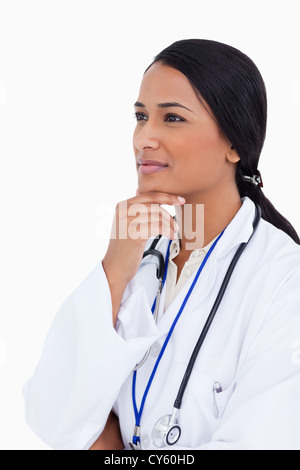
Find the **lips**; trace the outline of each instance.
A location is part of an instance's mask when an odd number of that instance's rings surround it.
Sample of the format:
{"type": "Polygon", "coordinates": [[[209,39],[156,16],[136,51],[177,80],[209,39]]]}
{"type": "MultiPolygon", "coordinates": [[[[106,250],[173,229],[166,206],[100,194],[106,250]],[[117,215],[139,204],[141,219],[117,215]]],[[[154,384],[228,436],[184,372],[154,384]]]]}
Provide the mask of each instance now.
{"type": "Polygon", "coordinates": [[[139,172],[144,175],[149,175],[164,170],[168,167],[168,165],[164,163],[152,160],[143,160],[139,159],[138,161],[139,167],[139,172]]]}
{"type": "Polygon", "coordinates": [[[160,166],[164,166],[162,167],[168,166],[168,165],[162,162],[151,160],[146,160],[138,159],[138,164],[141,165],[145,165],[160,166]]]}

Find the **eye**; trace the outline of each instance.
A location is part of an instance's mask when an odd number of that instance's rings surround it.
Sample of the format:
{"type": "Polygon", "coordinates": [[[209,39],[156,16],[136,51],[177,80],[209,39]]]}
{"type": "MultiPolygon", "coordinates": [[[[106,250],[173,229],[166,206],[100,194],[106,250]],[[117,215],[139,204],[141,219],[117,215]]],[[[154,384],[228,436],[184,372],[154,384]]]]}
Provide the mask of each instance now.
{"type": "Polygon", "coordinates": [[[147,118],[145,114],[139,112],[135,112],[137,113],[134,113],[134,119],[135,117],[137,121],[139,121],[146,120],[147,118]]]}
{"type": "Polygon", "coordinates": [[[185,122],[185,119],[182,118],[176,115],[172,114],[168,114],[167,116],[166,114],[165,121],[172,123],[181,122],[185,122]]]}
{"type": "MultiPolygon", "coordinates": [[[[164,119],[165,122],[176,123],[181,122],[185,122],[185,119],[180,117],[180,116],[173,114],[167,114],[164,119]]],[[[134,118],[138,121],[145,121],[148,119],[146,115],[145,114],[140,112],[136,112],[135,114],[134,112],[134,118]]]]}

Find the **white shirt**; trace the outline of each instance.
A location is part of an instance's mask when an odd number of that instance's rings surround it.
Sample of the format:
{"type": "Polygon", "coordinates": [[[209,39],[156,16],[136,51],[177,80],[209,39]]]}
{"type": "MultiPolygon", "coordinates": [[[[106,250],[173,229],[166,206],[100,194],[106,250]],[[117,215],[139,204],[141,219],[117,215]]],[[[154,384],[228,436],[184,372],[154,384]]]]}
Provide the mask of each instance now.
{"type": "MultiPolygon", "coordinates": [[[[262,219],[256,233],[238,261],[218,311],[198,356],[183,398],[179,417],[182,433],[180,440],[172,449],[225,450],[255,449],[256,450],[300,450],[300,248],[284,233],[262,219]],[[222,393],[213,392],[215,381],[222,385],[222,393]]],[[[135,421],[131,399],[132,391],[132,369],[153,344],[149,358],[137,373],[136,395],[138,407],[162,345],[193,280],[192,275],[155,325],[151,310],[157,288],[156,267],[149,256],[149,262],[142,264],[137,274],[127,285],[119,311],[117,332],[113,327],[111,298],[109,286],[101,261],[95,268],[64,302],[54,320],[47,337],[41,358],[34,374],[24,387],[27,424],[51,447],[57,449],[88,449],[101,433],[112,407],[118,415],[125,449],[132,438],[135,421]]],[[[159,418],[172,412],[175,398],[192,351],[217,295],[229,265],[240,243],[247,241],[251,235],[255,209],[251,199],[245,198],[242,206],[223,234],[205,266],[174,330],[156,373],[146,401],[141,422],[141,439],[143,448],[156,449],[151,439],[152,429],[159,418]]],[[[169,240],[163,237],[156,246],[165,256],[169,240]]],[[[164,304],[165,288],[162,293],[161,309],[164,304]]],[[[146,249],[150,246],[151,239],[147,242],[146,249]]]]}
{"type": "Polygon", "coordinates": [[[176,296],[191,277],[197,271],[213,243],[214,243],[215,239],[211,241],[208,245],[200,249],[196,249],[192,251],[188,259],[185,263],[180,274],[178,281],[177,280],[177,273],[178,269],[176,265],[173,260],[180,252],[180,239],[176,239],[171,242],[168,266],[167,277],[165,282],[166,284],[166,293],[165,300],[164,311],[166,311],[176,296]]]}

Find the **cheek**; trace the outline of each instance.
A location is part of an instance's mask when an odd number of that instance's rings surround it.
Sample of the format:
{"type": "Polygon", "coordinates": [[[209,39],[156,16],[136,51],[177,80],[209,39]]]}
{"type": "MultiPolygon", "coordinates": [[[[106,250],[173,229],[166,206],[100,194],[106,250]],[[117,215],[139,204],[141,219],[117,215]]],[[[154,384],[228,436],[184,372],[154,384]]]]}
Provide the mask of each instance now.
{"type": "Polygon", "coordinates": [[[181,140],[179,139],[174,142],[174,148],[176,148],[176,154],[178,157],[178,163],[187,164],[192,167],[201,167],[205,166],[207,168],[223,163],[225,154],[224,149],[224,144],[217,130],[206,129],[204,128],[197,132],[193,131],[187,133],[181,140]]]}
{"type": "Polygon", "coordinates": [[[132,136],[132,143],[135,154],[138,151],[135,144],[135,141],[137,133],[137,129],[135,127],[135,129],[132,136]]]}

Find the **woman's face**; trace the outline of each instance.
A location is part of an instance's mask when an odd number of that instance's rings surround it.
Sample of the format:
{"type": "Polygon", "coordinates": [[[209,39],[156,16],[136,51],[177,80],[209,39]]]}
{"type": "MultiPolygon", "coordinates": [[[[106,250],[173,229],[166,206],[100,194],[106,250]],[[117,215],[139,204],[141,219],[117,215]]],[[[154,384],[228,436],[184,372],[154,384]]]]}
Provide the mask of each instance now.
{"type": "Polygon", "coordinates": [[[184,196],[187,202],[199,199],[208,191],[217,190],[220,184],[234,184],[235,163],[238,159],[227,139],[221,136],[219,129],[213,118],[209,106],[203,101],[203,106],[186,76],[175,69],[157,62],[144,75],[141,85],[138,100],[135,106],[137,121],[133,139],[135,157],[138,176],[138,187],[141,192],[152,191],[160,191],[184,196]],[[150,167],[140,166],[139,160],[145,161],[152,160],[168,165],[159,171],[152,173],[150,167]]]}

